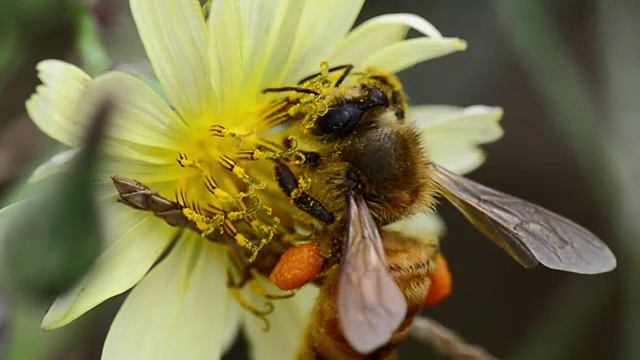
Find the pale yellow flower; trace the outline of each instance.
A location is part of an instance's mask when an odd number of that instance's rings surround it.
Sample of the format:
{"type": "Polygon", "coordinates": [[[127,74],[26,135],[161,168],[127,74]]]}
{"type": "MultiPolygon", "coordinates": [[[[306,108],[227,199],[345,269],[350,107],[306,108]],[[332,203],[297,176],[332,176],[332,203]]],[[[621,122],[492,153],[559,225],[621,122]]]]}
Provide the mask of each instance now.
{"type": "MultiPolygon", "coordinates": [[[[64,326],[108,298],[132,289],[114,320],[104,345],[103,359],[218,359],[233,341],[240,327],[246,333],[253,359],[289,359],[296,353],[317,289],[307,285],[291,299],[274,301],[275,311],[268,316],[271,330],[264,332],[262,321],[239,307],[227,291],[228,249],[189,231],[182,233],[147,212],[133,210],[116,202],[117,196],[109,177],[115,174],[135,179],[173,200],[178,192],[200,203],[216,203],[204,189],[203,179],[212,163],[229,152],[234,143],[211,136],[210,127],[217,124],[237,134],[251,133],[258,137],[270,129],[254,111],[267,101],[261,89],[295,84],[298,79],[318,71],[323,60],[331,64],[353,64],[359,68],[372,65],[397,73],[423,61],[466,49],[464,40],[444,37],[428,21],[411,14],[394,14],[375,17],[350,31],[364,1],[213,0],[208,20],[196,0],[131,0],[132,12],[147,53],[164,93],[162,97],[141,81],[126,73],[110,72],[93,79],[73,65],[50,59],[37,65],[43,84],[26,104],[30,117],[44,133],[70,147],[34,171],[32,182],[62,171],[72,157],[98,101],[107,97],[113,100],[111,128],[106,137],[98,187],[107,248],[90,272],[73,289],[56,300],[41,324],[46,330],[64,326]],[[176,160],[183,153],[201,166],[181,167],[176,160]],[[415,29],[421,36],[406,40],[408,30],[415,29]],[[153,266],[167,249],[169,254],[153,266]]],[[[411,109],[410,118],[417,123],[433,162],[461,173],[475,169],[484,159],[479,144],[499,139],[501,109],[480,106],[468,107],[422,106],[411,109]]],[[[239,191],[232,181],[221,177],[221,188],[239,191]]],[[[260,307],[264,301],[248,291],[244,294],[260,307]]],[[[11,208],[0,210],[0,224],[9,217],[11,208]]]]}

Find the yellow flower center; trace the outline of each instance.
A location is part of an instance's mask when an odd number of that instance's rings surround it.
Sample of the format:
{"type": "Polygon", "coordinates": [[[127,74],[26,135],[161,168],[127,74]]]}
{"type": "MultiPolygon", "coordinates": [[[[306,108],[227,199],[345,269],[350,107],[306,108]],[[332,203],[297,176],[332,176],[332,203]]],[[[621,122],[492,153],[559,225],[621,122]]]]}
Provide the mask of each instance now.
{"type": "Polygon", "coordinates": [[[295,156],[295,141],[276,135],[265,135],[264,125],[273,111],[273,105],[259,105],[256,111],[248,112],[241,116],[243,127],[233,128],[220,125],[212,125],[207,134],[196,134],[182,153],[175,158],[180,167],[181,175],[176,188],[176,200],[184,209],[185,216],[195,223],[204,236],[215,239],[246,251],[250,261],[254,260],[259,250],[273,238],[276,233],[284,234],[291,232],[280,226],[282,217],[286,217],[285,224],[291,224],[291,217],[294,210],[275,182],[274,167],[274,160],[295,156]],[[253,129],[247,131],[247,124],[259,124],[253,129]]]}

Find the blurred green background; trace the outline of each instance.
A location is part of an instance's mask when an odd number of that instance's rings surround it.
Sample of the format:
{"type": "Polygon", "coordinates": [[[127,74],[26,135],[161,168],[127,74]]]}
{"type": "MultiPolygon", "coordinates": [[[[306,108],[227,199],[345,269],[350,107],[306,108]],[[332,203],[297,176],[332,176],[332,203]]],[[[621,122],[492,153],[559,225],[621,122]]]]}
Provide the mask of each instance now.
{"type": "MultiPolygon", "coordinates": [[[[395,2],[369,0],[357,22],[388,12],[413,12],[426,18],[447,36],[457,36],[469,42],[468,51],[424,63],[400,75],[414,104],[495,105],[504,107],[505,138],[487,147],[488,162],[470,177],[492,187],[542,205],[583,224],[608,242],[618,257],[618,270],[600,276],[578,276],[540,268],[525,270],[481,236],[448,204],[439,207],[449,229],[442,243],[454,278],[454,294],[448,301],[424,312],[502,359],[640,359],[640,255],[640,193],[635,186],[640,177],[640,69],[640,2],[636,0],[489,0],[479,1],[445,0],[395,2]]],[[[0,196],[4,194],[56,147],[25,116],[24,103],[38,84],[34,65],[42,59],[57,58],[76,63],[95,73],[113,66],[146,76],[150,74],[125,0],[25,0],[0,3],[0,196]],[[110,61],[105,57],[97,40],[104,42],[110,61]]],[[[12,359],[97,359],[110,322],[122,298],[111,300],[60,332],[44,333],[37,328],[47,305],[46,301],[14,301],[10,311],[7,302],[12,296],[6,294],[0,305],[0,346],[12,359]],[[12,318],[14,331],[10,335],[8,319],[12,318]]],[[[427,346],[410,340],[400,348],[402,358],[425,358],[432,354],[427,346]]],[[[227,358],[243,358],[240,343],[227,358]]]]}

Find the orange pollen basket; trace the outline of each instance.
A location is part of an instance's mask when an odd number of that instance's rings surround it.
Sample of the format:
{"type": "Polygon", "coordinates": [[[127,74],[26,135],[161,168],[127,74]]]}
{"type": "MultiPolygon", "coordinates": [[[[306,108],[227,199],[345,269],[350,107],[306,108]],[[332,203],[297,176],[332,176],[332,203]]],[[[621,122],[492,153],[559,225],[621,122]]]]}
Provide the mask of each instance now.
{"type": "Polygon", "coordinates": [[[314,244],[310,243],[306,243],[301,245],[288,249],[282,256],[271,273],[269,278],[276,286],[282,290],[293,290],[301,287],[310,281],[316,278],[322,269],[324,263],[324,259],[319,248],[314,244]]]}
{"type": "Polygon", "coordinates": [[[452,291],[452,277],[448,267],[446,259],[439,253],[436,260],[436,269],[430,277],[431,282],[428,293],[423,303],[425,307],[436,305],[448,297],[452,291]]]}

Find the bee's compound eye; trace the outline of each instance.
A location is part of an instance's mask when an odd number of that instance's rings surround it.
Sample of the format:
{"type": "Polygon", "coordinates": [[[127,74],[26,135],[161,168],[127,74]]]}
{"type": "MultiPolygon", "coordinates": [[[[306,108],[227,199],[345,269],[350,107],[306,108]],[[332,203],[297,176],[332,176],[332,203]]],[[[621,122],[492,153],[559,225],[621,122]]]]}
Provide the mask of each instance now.
{"type": "Polygon", "coordinates": [[[316,135],[332,135],[341,138],[349,135],[356,127],[362,115],[363,111],[355,104],[348,104],[350,103],[340,105],[334,108],[329,109],[327,113],[317,119],[313,132],[316,135]]]}

